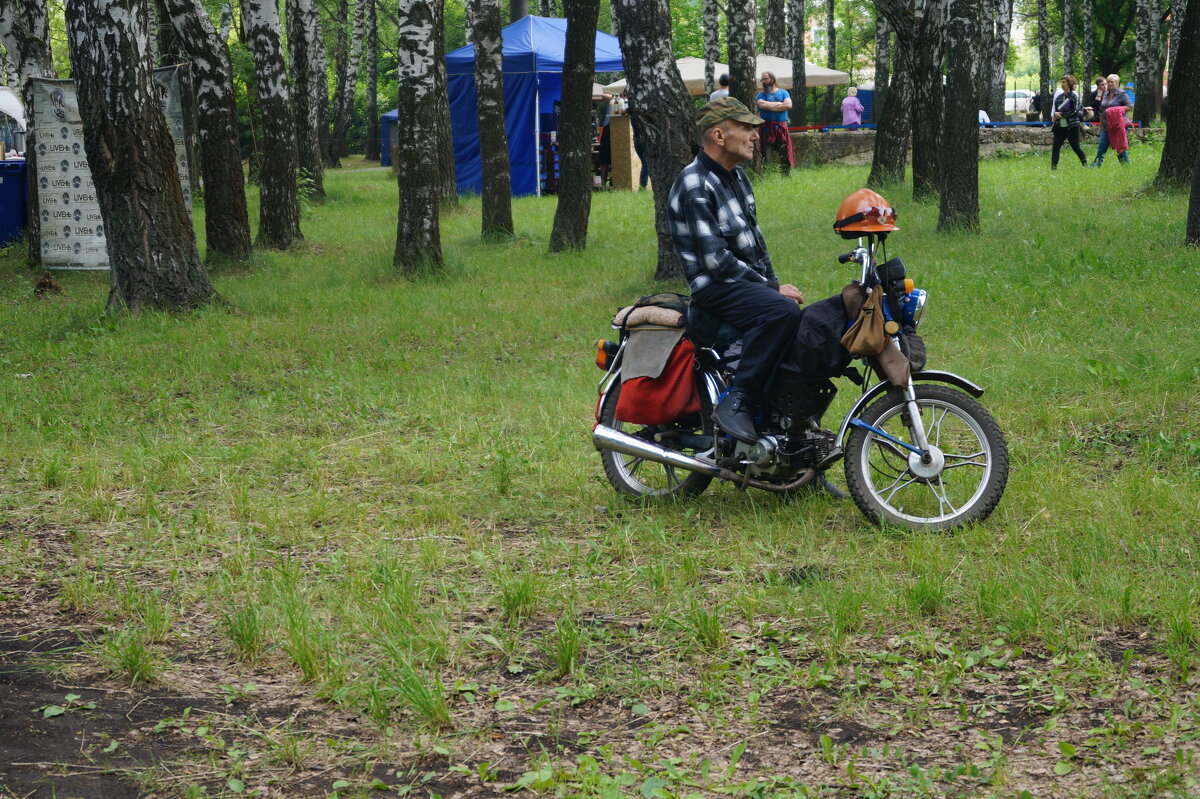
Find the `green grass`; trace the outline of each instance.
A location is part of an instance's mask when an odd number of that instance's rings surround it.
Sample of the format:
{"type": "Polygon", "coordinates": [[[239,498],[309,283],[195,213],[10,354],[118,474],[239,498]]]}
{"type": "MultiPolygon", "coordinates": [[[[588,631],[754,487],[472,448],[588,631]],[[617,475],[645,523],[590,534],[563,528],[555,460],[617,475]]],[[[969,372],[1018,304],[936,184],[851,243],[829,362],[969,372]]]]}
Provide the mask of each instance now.
{"type": "MultiPolygon", "coordinates": [[[[0,586],[35,580],[53,587],[59,605],[110,626],[98,656],[123,679],[140,684],[202,665],[159,660],[197,645],[267,670],[336,708],[366,712],[387,745],[389,729],[425,736],[457,730],[451,756],[467,760],[495,719],[479,709],[515,702],[539,724],[595,736],[551,769],[531,754],[512,777],[595,796],[615,784],[634,794],[652,778],[680,792],[701,783],[759,795],[801,793],[766,753],[730,764],[734,743],[769,728],[794,692],[813,692],[812,720],[856,719],[870,728],[963,730],[941,759],[918,761],[835,737],[805,784],[882,785],[876,795],[993,778],[999,796],[1034,787],[1025,764],[979,749],[960,711],[986,729],[990,687],[1008,685],[1048,740],[1076,740],[1098,723],[1079,709],[1100,702],[1117,721],[1136,717],[1122,706],[1134,678],[1105,648],[1135,641],[1139,728],[1119,738],[1123,747],[1164,749],[1120,766],[1131,795],[1154,783],[1187,786],[1197,772],[1166,744],[1200,725],[1193,678],[1200,647],[1195,527],[1200,505],[1200,339],[1191,300],[1200,279],[1200,253],[1182,248],[1186,197],[1140,194],[1157,167],[1157,150],[1135,146],[1131,167],[1049,172],[1048,154],[982,163],[980,235],[936,235],[937,207],[913,205],[907,188],[888,191],[902,229],[888,244],[931,298],[923,325],[931,364],[977,381],[1009,441],[1013,469],[1003,502],[989,521],[952,535],[906,533],[867,526],[853,505],[814,492],[791,502],[718,484],[690,502],[642,507],[622,502],[605,482],[589,434],[599,374],[592,351],[617,306],[670,285],[656,285],[650,195],[598,193],[586,252],[548,256],[553,199],[515,201],[516,239],[499,245],[480,241],[478,200],[442,216],[446,275],[410,281],[392,272],[397,188],[387,171],[327,171],[328,200],[305,214],[305,244],[292,253],[258,253],[250,269],[213,274],[230,306],[181,315],[102,316],[107,275],[60,273],[64,296],[34,298],[33,275],[12,249],[0,259],[0,475],[0,586]],[[573,708],[593,706],[620,720],[636,705],[656,718],[653,728],[604,739],[621,721],[589,721],[573,708]],[[642,758],[665,740],[696,758],[661,768],[642,758]]],[[[836,293],[851,275],[834,258],[847,246],[830,232],[838,202],[865,181],[867,168],[816,168],[758,184],[759,217],[780,276],[815,299],[836,293]]],[[[1101,790],[1104,758],[1075,756],[1074,776],[1101,790]]],[[[853,401],[847,386],[833,412],[853,401]]]]}

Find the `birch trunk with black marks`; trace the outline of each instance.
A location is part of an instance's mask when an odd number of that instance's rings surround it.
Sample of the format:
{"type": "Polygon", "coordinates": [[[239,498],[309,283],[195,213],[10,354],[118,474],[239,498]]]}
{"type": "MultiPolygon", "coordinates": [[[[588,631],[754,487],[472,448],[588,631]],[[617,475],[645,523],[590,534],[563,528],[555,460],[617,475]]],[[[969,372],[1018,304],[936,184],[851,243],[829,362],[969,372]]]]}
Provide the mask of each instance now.
{"type": "Polygon", "coordinates": [[[983,0],[994,3],[995,12],[994,35],[989,53],[992,82],[986,100],[990,118],[997,121],[1001,120],[1005,117],[1006,67],[1011,37],[1014,6],[1014,0],[983,0]]]}
{"type": "MultiPolygon", "coordinates": [[[[365,0],[356,0],[353,23],[348,42],[344,38],[347,34],[344,24],[339,25],[338,36],[337,79],[335,90],[333,129],[329,150],[329,163],[335,167],[340,167],[340,158],[348,154],[348,133],[351,125],[358,80],[358,73],[364,37],[365,11],[365,0]]],[[[348,14],[347,0],[339,0],[339,22],[343,22],[343,16],[348,14]]]]}
{"type": "Polygon", "coordinates": [[[1200,247],[1200,155],[1193,164],[1192,175],[1191,191],[1187,216],[1185,243],[1190,246],[1200,247]]]}
{"type": "MultiPolygon", "coordinates": [[[[470,0],[474,25],[473,37],[474,41],[476,96],[482,175],[482,234],[485,240],[512,236],[514,231],[511,207],[511,185],[509,155],[504,115],[501,18],[498,0],[470,0]]],[[[594,38],[593,34],[593,59],[594,63],[594,38]]]]}
{"type": "Polygon", "coordinates": [[[510,11],[510,24],[519,20],[529,15],[529,0],[511,0],[509,7],[510,11]]]}
{"type": "Polygon", "coordinates": [[[241,260],[249,256],[252,249],[241,157],[238,141],[236,98],[228,46],[219,36],[200,0],[159,0],[169,17],[178,43],[190,63],[195,91],[196,120],[200,141],[200,166],[204,184],[207,254],[210,261],[216,256],[241,260]]]}
{"type": "Polygon", "coordinates": [[[1047,0],[1037,0],[1037,34],[1039,61],[1039,92],[1042,121],[1047,122],[1051,121],[1051,114],[1050,101],[1052,96],[1050,92],[1051,76],[1050,49],[1049,32],[1047,18],[1047,0]]]}
{"type": "Polygon", "coordinates": [[[753,111],[756,107],[754,98],[757,92],[757,81],[755,51],[755,36],[757,20],[757,6],[755,0],[727,0],[726,6],[727,24],[727,45],[730,81],[729,89],[730,95],[736,97],[753,111]]]}
{"type": "MultiPolygon", "coordinates": [[[[11,68],[15,91],[22,96],[26,109],[32,109],[32,97],[24,91],[25,80],[30,77],[54,78],[55,74],[50,46],[49,21],[45,0],[0,0],[0,40],[11,68]]],[[[39,206],[37,181],[29,178],[26,182],[27,190],[27,206],[26,233],[29,260],[36,263],[41,260],[40,233],[40,217],[35,211],[39,206]]],[[[35,147],[27,146],[27,175],[37,175],[35,147]]]]}
{"type": "Polygon", "coordinates": [[[986,110],[991,118],[1000,121],[997,117],[992,117],[989,105],[992,84],[994,80],[993,64],[990,55],[995,45],[997,6],[996,0],[980,0],[979,9],[980,14],[979,25],[977,78],[978,82],[977,93],[980,110],[986,110]]]}
{"type": "Polygon", "coordinates": [[[286,250],[303,237],[300,227],[296,179],[298,164],[293,108],[280,45],[280,21],[274,0],[241,0],[242,24],[255,61],[255,84],[257,89],[259,126],[262,134],[259,180],[260,190],[260,216],[257,242],[260,247],[286,250]]]}
{"type": "MultiPolygon", "coordinates": [[[[911,65],[909,71],[912,83],[912,152],[913,200],[923,201],[936,196],[939,182],[944,96],[942,85],[942,66],[944,46],[945,0],[877,0],[877,8],[884,13],[896,33],[897,53],[903,52],[911,65]]],[[[904,69],[904,60],[898,58],[898,72],[904,69]]]]}
{"type": "Polygon", "coordinates": [[[443,264],[440,236],[439,211],[440,206],[439,173],[436,152],[438,138],[436,105],[433,95],[435,90],[436,18],[435,4],[442,0],[400,0],[398,16],[398,153],[397,166],[399,193],[397,240],[393,263],[398,270],[409,273],[441,268],[443,264]]]}
{"type": "Polygon", "coordinates": [[[654,276],[656,280],[673,280],[682,278],[682,268],[674,249],[667,217],[667,200],[670,189],[679,173],[693,158],[696,141],[695,126],[695,107],[674,64],[672,44],[672,25],[668,0],[612,0],[613,15],[617,23],[627,80],[630,111],[639,124],[655,200],[655,224],[658,243],[658,257],[654,276]]]}
{"type": "Polygon", "coordinates": [[[785,22],[785,0],[766,0],[766,10],[763,46],[763,54],[786,58],[790,55],[787,49],[787,30],[785,22]]]}
{"type": "MultiPolygon", "coordinates": [[[[835,0],[828,0],[826,18],[826,66],[830,69],[837,69],[836,48],[836,33],[835,0]]],[[[836,121],[834,117],[834,86],[827,86],[824,92],[821,113],[821,121],[825,124],[830,124],[836,121]]]]}
{"type": "Polygon", "coordinates": [[[556,0],[540,0],[540,15],[544,17],[556,17],[558,16],[556,0]]]}
{"type": "Polygon", "coordinates": [[[945,33],[947,62],[958,66],[947,71],[945,115],[943,126],[943,155],[940,173],[938,232],[979,231],[979,199],[978,176],[979,149],[978,100],[979,83],[978,70],[979,59],[974,57],[980,50],[981,0],[949,0],[945,33]]]}
{"type": "MultiPolygon", "coordinates": [[[[1200,82],[1182,77],[1200,75],[1200,3],[1192,0],[1182,18],[1174,47],[1177,51],[1174,67],[1181,78],[1171,84],[1170,99],[1165,109],[1166,133],[1158,170],[1153,184],[1156,188],[1172,191],[1183,191],[1193,179],[1192,173],[1200,152],[1200,82]]],[[[1197,198],[1193,192],[1193,207],[1197,198]]]]}
{"type": "Polygon", "coordinates": [[[894,60],[895,64],[883,107],[877,114],[877,125],[871,170],[866,185],[874,189],[881,189],[902,184],[905,178],[905,167],[907,163],[913,116],[912,99],[911,43],[897,34],[895,38],[894,60]]]}
{"type": "Polygon", "coordinates": [[[1075,37],[1075,0],[1062,0],[1063,42],[1063,74],[1070,74],[1078,76],[1077,67],[1077,47],[1075,37]]]}
{"type": "Polygon", "coordinates": [[[367,104],[366,109],[366,133],[365,140],[366,160],[376,161],[380,160],[380,143],[378,101],[378,32],[376,6],[376,0],[363,0],[367,3],[365,39],[367,104]]]}
{"type": "Polygon", "coordinates": [[[66,6],[68,43],[84,130],[84,144],[105,228],[110,267],[109,311],[120,309],[187,310],[207,303],[217,295],[201,260],[176,165],[175,147],[152,74],[150,16],[142,0],[69,0],[66,6]]]}
{"type": "Polygon", "coordinates": [[[1167,84],[1170,85],[1174,71],[1174,66],[1177,60],[1180,38],[1184,21],[1187,4],[1187,0],[1170,0],[1169,6],[1170,10],[1170,17],[1168,37],[1167,84]]]}
{"type": "Polygon", "coordinates": [[[551,252],[585,248],[593,189],[591,146],[592,85],[595,69],[595,45],[599,0],[564,0],[564,9],[567,21],[567,35],[564,58],[564,70],[558,139],[560,175],[556,209],[549,247],[551,252]]]}
{"type": "Polygon", "coordinates": [[[1157,116],[1156,106],[1157,88],[1156,76],[1158,61],[1157,36],[1158,22],[1157,3],[1153,0],[1136,0],[1135,89],[1133,118],[1148,126],[1157,116]]]}
{"type": "Polygon", "coordinates": [[[705,88],[706,96],[711,94],[717,87],[717,77],[715,73],[715,64],[720,61],[720,18],[717,0],[703,0],[703,43],[705,63],[705,88]]]}
{"type": "Polygon", "coordinates": [[[437,0],[434,4],[435,20],[434,97],[437,117],[436,130],[438,134],[437,145],[437,157],[439,173],[439,187],[441,206],[445,208],[455,208],[459,206],[448,92],[448,79],[445,56],[444,15],[444,0],[437,0]]]}
{"type": "Polygon", "coordinates": [[[878,123],[881,111],[886,103],[891,72],[891,50],[890,45],[891,29],[885,17],[877,11],[875,19],[875,48],[874,52],[875,74],[875,85],[871,123],[878,123]]]}
{"type": "Polygon", "coordinates": [[[288,42],[291,67],[299,168],[305,172],[311,181],[314,200],[324,199],[324,156],[322,152],[322,142],[325,138],[325,118],[328,96],[325,50],[318,7],[315,0],[286,0],[288,42]]]}
{"type": "Polygon", "coordinates": [[[1078,75],[1079,83],[1077,88],[1080,92],[1081,96],[1086,99],[1086,93],[1083,89],[1093,87],[1092,80],[1094,75],[1095,61],[1095,38],[1093,14],[1093,0],[1081,0],[1080,12],[1083,20],[1082,45],[1082,74],[1078,75]]]}
{"type": "Polygon", "coordinates": [[[805,9],[804,0],[788,0],[788,12],[792,46],[790,55],[793,69],[793,105],[789,115],[791,126],[803,126],[807,124],[806,82],[805,9]]]}

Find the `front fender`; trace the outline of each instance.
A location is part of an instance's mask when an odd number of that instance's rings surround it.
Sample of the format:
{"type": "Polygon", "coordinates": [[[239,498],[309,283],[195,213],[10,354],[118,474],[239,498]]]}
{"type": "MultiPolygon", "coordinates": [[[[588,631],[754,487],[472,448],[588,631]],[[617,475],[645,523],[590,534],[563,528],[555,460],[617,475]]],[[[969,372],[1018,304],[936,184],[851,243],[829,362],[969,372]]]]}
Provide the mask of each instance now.
{"type": "MultiPolygon", "coordinates": [[[[983,388],[969,380],[953,373],[936,370],[925,370],[912,373],[911,378],[914,383],[923,382],[935,382],[944,383],[961,389],[977,399],[985,392],[983,388]]],[[[861,415],[869,403],[892,388],[891,384],[887,382],[880,382],[865,392],[847,413],[838,431],[836,440],[844,443],[847,431],[852,421],[861,415]]]]}

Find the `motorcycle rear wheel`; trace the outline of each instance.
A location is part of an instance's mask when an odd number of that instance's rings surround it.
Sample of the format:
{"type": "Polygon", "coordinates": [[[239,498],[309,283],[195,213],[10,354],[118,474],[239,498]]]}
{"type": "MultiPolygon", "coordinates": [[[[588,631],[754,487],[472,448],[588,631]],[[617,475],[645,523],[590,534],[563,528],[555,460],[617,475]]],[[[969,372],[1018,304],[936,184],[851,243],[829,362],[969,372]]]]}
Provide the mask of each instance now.
{"type": "MultiPolygon", "coordinates": [[[[996,507],[1004,491],[1008,474],[1008,455],[1005,439],[996,421],[982,405],[963,392],[943,386],[917,385],[916,400],[929,442],[941,458],[942,465],[923,466],[913,454],[872,431],[855,426],[848,438],[845,460],[847,486],[858,508],[873,522],[903,526],[916,530],[948,530],[985,519],[996,507]]],[[[868,407],[861,417],[862,421],[904,442],[912,441],[902,391],[892,390],[868,407]]]]}
{"type": "MultiPolygon", "coordinates": [[[[600,450],[605,476],[618,492],[637,499],[681,498],[697,495],[706,489],[713,477],[609,450],[600,450]]],[[[616,383],[608,393],[600,410],[599,422],[626,433],[689,455],[712,456],[712,450],[702,451],[683,446],[676,448],[667,446],[674,433],[704,438],[711,446],[714,439],[710,414],[705,410],[670,424],[650,426],[644,426],[618,421],[615,414],[621,386],[616,383]]]]}

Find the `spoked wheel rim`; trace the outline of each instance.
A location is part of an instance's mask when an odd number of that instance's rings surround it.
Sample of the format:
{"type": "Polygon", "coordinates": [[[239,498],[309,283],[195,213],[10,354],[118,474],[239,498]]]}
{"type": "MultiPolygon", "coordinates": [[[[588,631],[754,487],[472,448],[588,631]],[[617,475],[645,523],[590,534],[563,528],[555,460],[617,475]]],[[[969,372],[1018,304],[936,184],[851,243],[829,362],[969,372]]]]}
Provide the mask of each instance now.
{"type": "MultiPolygon", "coordinates": [[[[641,457],[614,452],[614,467],[621,477],[632,487],[636,487],[639,494],[650,497],[677,495],[686,479],[693,476],[692,472],[669,465],[651,461],[641,457]]],[[[613,426],[622,432],[655,443],[655,433],[683,432],[690,435],[699,436],[706,435],[702,429],[688,430],[675,426],[645,427],[614,421],[613,426]]],[[[711,459],[713,455],[713,446],[703,450],[681,447],[676,450],[695,457],[711,459]]],[[[708,441],[712,442],[712,435],[707,435],[708,441]]]]}
{"type": "MultiPolygon", "coordinates": [[[[917,525],[943,525],[970,513],[988,489],[996,464],[992,446],[981,424],[964,409],[953,403],[937,398],[924,398],[917,401],[928,439],[934,450],[934,467],[930,468],[920,462],[920,457],[867,429],[861,443],[862,460],[867,466],[862,472],[867,490],[877,503],[899,519],[917,525]]],[[[904,405],[898,404],[885,411],[873,426],[903,441],[911,439],[904,421],[904,405]]]]}

